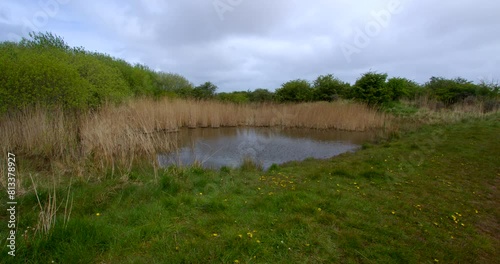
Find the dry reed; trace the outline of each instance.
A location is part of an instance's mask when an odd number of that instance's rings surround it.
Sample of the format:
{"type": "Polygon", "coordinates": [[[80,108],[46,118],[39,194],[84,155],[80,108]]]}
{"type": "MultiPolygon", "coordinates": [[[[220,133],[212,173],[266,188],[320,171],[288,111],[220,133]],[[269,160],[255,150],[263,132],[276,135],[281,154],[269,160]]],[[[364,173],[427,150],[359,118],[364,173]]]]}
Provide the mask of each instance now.
{"type": "Polygon", "coordinates": [[[175,148],[175,141],[169,136],[181,127],[195,128],[200,127],[220,127],[243,126],[332,129],[359,131],[384,127],[390,118],[386,115],[361,104],[340,101],[333,103],[322,102],[295,104],[275,104],[271,103],[242,105],[212,101],[178,100],[166,99],[157,101],[149,99],[137,99],[118,106],[110,105],[103,106],[99,111],[75,114],[66,112],[60,109],[50,110],[38,107],[0,117],[0,143],[3,153],[14,151],[22,155],[42,158],[50,160],[52,169],[67,166],[81,167],[82,162],[87,161],[101,169],[120,167],[131,167],[134,161],[141,157],[146,157],[153,161],[157,152],[165,152],[175,148]]]}

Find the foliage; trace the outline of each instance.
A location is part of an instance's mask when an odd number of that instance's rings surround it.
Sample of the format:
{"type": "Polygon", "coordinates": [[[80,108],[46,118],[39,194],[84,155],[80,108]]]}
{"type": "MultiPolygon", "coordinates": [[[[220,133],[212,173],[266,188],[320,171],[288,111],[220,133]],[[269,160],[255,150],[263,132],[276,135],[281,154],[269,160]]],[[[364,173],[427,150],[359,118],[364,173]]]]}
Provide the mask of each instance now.
{"type": "Polygon", "coordinates": [[[378,105],[386,103],[392,100],[392,92],[386,84],[387,74],[383,74],[374,72],[367,72],[360,77],[356,82],[353,88],[353,98],[357,99],[370,105],[378,105]]]}
{"type": "Polygon", "coordinates": [[[408,79],[399,77],[394,77],[387,80],[386,86],[387,84],[387,90],[391,92],[392,96],[390,100],[397,101],[404,98],[412,99],[415,98],[417,94],[421,93],[421,89],[417,83],[408,79]]]}
{"type": "Polygon", "coordinates": [[[160,72],[156,74],[156,84],[162,93],[173,93],[178,95],[181,97],[185,98],[189,97],[192,92],[194,88],[193,84],[183,76],[179,74],[173,73],[168,73],[160,72]]]}
{"type": "Polygon", "coordinates": [[[306,80],[300,79],[296,79],[298,80],[293,80],[282,84],[281,88],[277,89],[275,94],[276,98],[280,102],[300,102],[311,101],[313,98],[313,90],[310,83],[306,80]]]}
{"type": "Polygon", "coordinates": [[[451,105],[460,101],[468,97],[476,94],[476,86],[471,82],[467,80],[461,78],[451,79],[447,79],[440,77],[431,77],[429,82],[426,83],[426,88],[429,90],[430,94],[438,100],[446,104],[447,105],[451,105]]]}
{"type": "Polygon", "coordinates": [[[249,96],[250,93],[249,92],[241,91],[234,91],[236,92],[226,93],[219,93],[217,96],[218,99],[225,102],[230,102],[239,104],[244,103],[246,103],[250,101],[249,96]]]}
{"type": "MultiPolygon", "coordinates": [[[[71,48],[62,38],[51,33],[30,33],[30,38],[25,38],[18,42],[0,42],[0,112],[23,108],[30,105],[61,106],[68,108],[80,109],[100,107],[105,101],[118,102],[134,96],[151,96],[156,97],[175,94],[185,97],[192,96],[193,92],[192,84],[186,79],[180,75],[171,73],[157,73],[144,65],[138,64],[133,66],[123,60],[114,58],[105,54],[86,51],[83,47],[71,48]]],[[[208,87],[202,87],[194,95],[209,96],[215,91],[203,90],[208,87]]]]}
{"type": "Polygon", "coordinates": [[[202,84],[195,87],[192,92],[192,96],[197,99],[209,99],[214,97],[215,95],[215,93],[218,88],[217,86],[210,82],[206,82],[202,84]]]}
{"type": "Polygon", "coordinates": [[[70,108],[80,108],[86,106],[91,96],[92,84],[87,80],[80,78],[79,74],[76,68],[68,66],[69,55],[63,51],[52,47],[46,47],[43,51],[12,43],[2,43],[0,46],[0,90],[2,95],[0,99],[0,111],[19,108],[32,104],[37,103],[50,106],[59,105],[70,108]]]}
{"type": "Polygon", "coordinates": [[[260,88],[248,93],[249,99],[252,102],[266,102],[273,101],[274,99],[274,93],[271,92],[266,89],[264,89],[260,88]]]}
{"type": "Polygon", "coordinates": [[[317,78],[313,83],[314,93],[314,99],[318,101],[333,101],[337,99],[342,95],[344,95],[346,91],[350,85],[347,83],[343,82],[339,79],[334,77],[331,73],[327,75],[322,75],[317,78]]]}

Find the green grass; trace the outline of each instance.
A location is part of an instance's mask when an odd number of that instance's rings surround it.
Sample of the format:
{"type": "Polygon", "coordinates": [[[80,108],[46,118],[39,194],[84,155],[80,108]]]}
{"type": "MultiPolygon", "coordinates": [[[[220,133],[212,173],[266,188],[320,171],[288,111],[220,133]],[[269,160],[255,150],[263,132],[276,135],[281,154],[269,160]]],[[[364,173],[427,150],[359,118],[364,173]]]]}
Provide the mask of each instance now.
{"type": "MultiPolygon", "coordinates": [[[[71,190],[74,201],[70,222],[64,228],[62,206],[54,228],[48,236],[34,235],[31,227],[35,226],[39,211],[36,196],[30,192],[19,198],[19,226],[17,257],[9,258],[3,241],[0,262],[21,263],[139,263],[233,263],[237,260],[242,263],[494,263],[499,259],[499,195],[497,188],[500,175],[500,139],[500,116],[497,114],[481,120],[469,120],[446,126],[427,126],[399,138],[327,160],[309,160],[272,167],[269,172],[262,172],[255,168],[212,171],[199,168],[170,168],[158,171],[157,176],[151,168],[136,168],[126,177],[109,177],[99,181],[74,181],[71,190]]],[[[62,204],[68,187],[61,184],[57,189],[58,202],[62,204]]],[[[47,200],[50,188],[39,188],[42,202],[47,200]]],[[[5,225],[1,225],[1,237],[6,237],[5,225]]],[[[7,222],[3,213],[0,222],[7,222]]]]}

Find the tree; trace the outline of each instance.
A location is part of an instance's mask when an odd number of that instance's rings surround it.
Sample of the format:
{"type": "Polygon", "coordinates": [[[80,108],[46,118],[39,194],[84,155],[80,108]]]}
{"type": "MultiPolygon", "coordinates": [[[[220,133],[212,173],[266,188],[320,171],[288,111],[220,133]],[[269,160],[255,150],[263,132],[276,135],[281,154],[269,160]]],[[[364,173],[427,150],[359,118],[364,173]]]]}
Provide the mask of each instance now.
{"type": "Polygon", "coordinates": [[[475,96],[478,87],[471,82],[463,78],[447,79],[440,77],[431,77],[429,81],[425,85],[428,90],[433,97],[442,102],[446,105],[449,106],[459,101],[464,99],[469,96],[475,96]]]}
{"type": "Polygon", "coordinates": [[[293,80],[286,83],[282,84],[281,88],[277,89],[275,94],[278,101],[283,102],[298,102],[311,101],[313,98],[313,91],[310,83],[306,80],[300,79],[296,79],[298,80],[293,80]]]}
{"type": "Polygon", "coordinates": [[[24,47],[31,48],[53,48],[61,50],[66,51],[70,50],[70,46],[66,43],[62,37],[54,35],[48,32],[44,33],[39,32],[39,33],[34,32],[30,32],[29,35],[30,39],[24,38],[21,40],[20,45],[24,47]]]}
{"type": "Polygon", "coordinates": [[[417,94],[421,92],[420,86],[415,82],[405,78],[395,77],[388,79],[386,86],[387,85],[389,91],[392,95],[392,100],[397,101],[395,100],[399,100],[403,98],[414,98],[417,94]]]}
{"type": "Polygon", "coordinates": [[[215,95],[215,93],[218,88],[217,86],[210,82],[205,82],[205,83],[195,87],[192,92],[193,97],[197,99],[209,99],[214,97],[215,95]]]}
{"type": "Polygon", "coordinates": [[[274,93],[271,92],[266,89],[262,89],[261,88],[254,90],[255,91],[249,93],[249,100],[252,102],[261,102],[272,101],[274,98],[274,93]]]}
{"type": "Polygon", "coordinates": [[[374,72],[367,72],[360,77],[356,82],[353,89],[353,96],[354,98],[373,106],[383,104],[391,101],[392,96],[392,92],[386,84],[387,74],[383,74],[374,72]]]}
{"type": "Polygon", "coordinates": [[[314,93],[314,99],[321,101],[332,101],[337,99],[344,94],[346,90],[349,86],[349,84],[342,81],[336,78],[331,74],[326,75],[322,75],[317,78],[313,83],[314,93]]]}
{"type": "Polygon", "coordinates": [[[249,92],[243,91],[234,91],[236,92],[226,93],[219,93],[217,96],[219,100],[226,102],[230,102],[239,104],[246,103],[249,101],[249,92]]]}

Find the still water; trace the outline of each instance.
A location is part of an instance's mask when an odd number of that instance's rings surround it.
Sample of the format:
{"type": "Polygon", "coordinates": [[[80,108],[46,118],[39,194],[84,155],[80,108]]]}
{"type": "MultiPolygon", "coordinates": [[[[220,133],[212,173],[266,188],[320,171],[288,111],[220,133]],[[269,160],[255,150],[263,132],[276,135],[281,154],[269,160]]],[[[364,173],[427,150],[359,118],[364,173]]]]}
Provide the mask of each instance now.
{"type": "Polygon", "coordinates": [[[245,159],[250,159],[259,164],[265,169],[269,168],[272,164],[280,164],[291,161],[299,161],[309,158],[326,159],[343,153],[357,150],[361,144],[374,139],[374,133],[364,132],[327,131],[305,129],[252,128],[251,128],[204,128],[200,129],[181,129],[175,136],[179,148],[175,152],[159,155],[158,160],[161,166],[177,165],[182,166],[199,163],[204,167],[217,169],[224,166],[231,167],[239,167],[245,159]]]}

